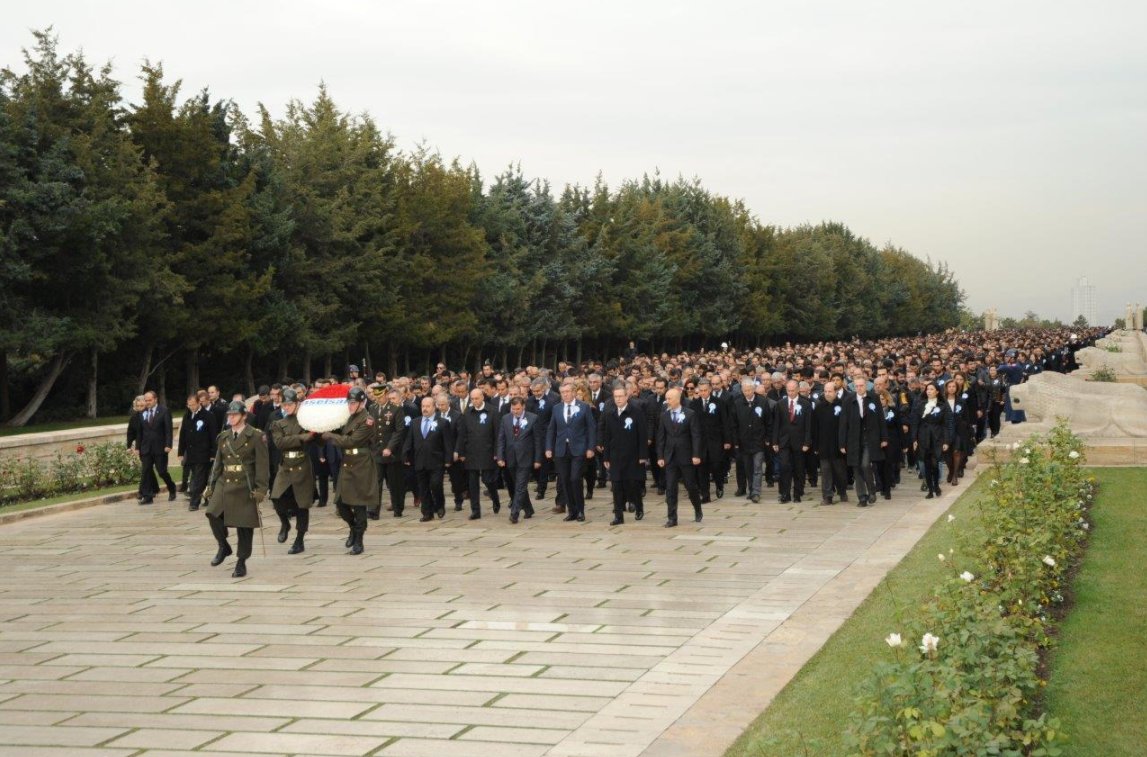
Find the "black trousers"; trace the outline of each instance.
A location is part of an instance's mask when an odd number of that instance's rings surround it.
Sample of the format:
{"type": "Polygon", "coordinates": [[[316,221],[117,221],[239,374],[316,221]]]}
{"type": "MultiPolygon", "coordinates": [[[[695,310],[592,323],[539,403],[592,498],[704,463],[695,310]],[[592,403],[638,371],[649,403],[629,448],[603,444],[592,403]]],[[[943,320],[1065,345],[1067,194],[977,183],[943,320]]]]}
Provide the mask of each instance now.
{"type": "Polygon", "coordinates": [[[211,465],[212,464],[204,462],[205,463],[188,463],[183,466],[184,473],[189,475],[189,484],[188,491],[190,495],[190,509],[198,509],[201,503],[211,465]]]}
{"type": "Polygon", "coordinates": [[[500,498],[497,488],[498,468],[483,470],[466,470],[471,513],[481,515],[480,498],[480,490],[484,484],[494,507],[500,507],[500,498]]]}
{"type": "Polygon", "coordinates": [[[506,473],[511,495],[510,513],[513,517],[523,512],[532,515],[534,511],[529,496],[529,483],[533,468],[527,465],[503,468],[506,473]]]}
{"type": "Polygon", "coordinates": [[[352,533],[362,535],[367,528],[367,507],[364,505],[348,505],[340,500],[336,501],[337,511],[340,517],[346,522],[352,533]]]}
{"type": "MultiPolygon", "coordinates": [[[[252,554],[253,533],[254,529],[247,527],[237,527],[238,543],[236,554],[238,560],[247,560],[252,554]]],[[[207,517],[213,534],[220,548],[227,546],[228,534],[228,529],[222,518],[208,514],[207,517]]]]}
{"type": "Polygon", "coordinates": [[[845,460],[840,454],[836,453],[828,456],[824,455],[819,456],[821,490],[823,500],[828,501],[832,499],[834,492],[842,497],[847,496],[847,472],[845,460]]]}
{"type": "Polygon", "coordinates": [[[867,445],[862,445],[860,461],[858,465],[853,466],[853,475],[857,496],[862,499],[875,498],[876,488],[874,478],[870,453],[867,445]]]}
{"type": "Polygon", "coordinates": [[[810,449],[805,455],[805,471],[809,485],[815,488],[817,485],[819,469],[819,463],[818,454],[814,449],[810,449]]]}
{"type": "Polygon", "coordinates": [[[544,458],[541,462],[541,468],[534,471],[534,477],[536,481],[537,489],[537,495],[539,499],[544,498],[547,489],[550,476],[554,470],[554,464],[552,460],[548,458],[544,458]]]}
{"type": "MultiPolygon", "coordinates": [[[[404,466],[396,461],[382,464],[384,471],[384,481],[390,497],[390,506],[395,515],[400,515],[404,512],[405,499],[407,488],[404,466]]],[[[380,498],[382,489],[380,485],[380,498]]]]}
{"type": "Polygon", "coordinates": [[[587,459],[583,456],[566,455],[554,458],[560,488],[565,496],[567,515],[584,515],[584,492],[581,485],[581,479],[587,459]]]}
{"type": "Polygon", "coordinates": [[[724,478],[723,467],[724,454],[718,458],[712,458],[702,463],[698,470],[700,478],[699,483],[700,488],[703,498],[709,498],[711,485],[715,483],[717,487],[723,487],[724,478]]]}
{"type": "Polygon", "coordinates": [[[682,464],[667,464],[663,470],[665,477],[666,500],[668,521],[677,521],[678,481],[684,483],[690,501],[694,508],[695,512],[699,512],[701,507],[700,494],[697,479],[697,471],[690,461],[682,464]]]}
{"type": "Polygon", "coordinates": [[[272,500],[274,508],[282,524],[289,526],[289,517],[295,517],[297,526],[297,537],[303,536],[309,530],[309,509],[299,507],[293,489],[288,489],[280,498],[272,500]]]}
{"type": "Polygon", "coordinates": [[[802,497],[804,492],[804,452],[799,448],[782,447],[779,452],[778,461],[780,484],[780,496],[786,499],[790,499],[790,495],[797,497],[802,497]]]}
{"type": "MultiPolygon", "coordinates": [[[[662,489],[666,488],[665,470],[653,463],[651,470],[655,488],[662,489]]],[[[657,454],[656,443],[650,442],[648,446],[648,460],[655,461],[658,459],[657,454]]]]}
{"type": "Polygon", "coordinates": [[[144,496],[151,497],[159,492],[158,479],[162,479],[171,493],[175,492],[176,486],[168,471],[168,455],[162,452],[158,454],[140,453],[142,471],[141,492],[144,496]]]}
{"type": "Polygon", "coordinates": [[[431,469],[419,469],[415,471],[417,487],[420,499],[420,508],[423,517],[433,517],[437,511],[444,511],[445,507],[444,480],[445,467],[435,467],[431,469]]]}
{"type": "Polygon", "coordinates": [[[449,465],[447,469],[450,483],[451,492],[455,506],[460,506],[467,491],[467,477],[465,467],[460,463],[456,462],[449,465]]]}
{"type": "Polygon", "coordinates": [[[637,479],[612,481],[613,511],[616,517],[623,518],[628,503],[632,503],[636,513],[643,513],[642,481],[637,479]]]}

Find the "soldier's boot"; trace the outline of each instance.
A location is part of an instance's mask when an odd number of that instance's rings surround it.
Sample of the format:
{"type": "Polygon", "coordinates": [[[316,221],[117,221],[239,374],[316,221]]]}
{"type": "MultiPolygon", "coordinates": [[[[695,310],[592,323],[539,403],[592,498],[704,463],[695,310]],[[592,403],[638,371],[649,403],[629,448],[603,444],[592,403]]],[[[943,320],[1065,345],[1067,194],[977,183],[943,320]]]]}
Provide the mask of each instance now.
{"type": "Polygon", "coordinates": [[[237,530],[238,539],[237,560],[235,568],[232,575],[234,577],[243,577],[247,575],[246,566],[246,560],[251,556],[253,540],[253,528],[238,527],[237,530]]]}
{"type": "Polygon", "coordinates": [[[352,509],[340,501],[336,501],[336,506],[339,517],[348,525],[349,532],[344,546],[349,549],[353,545],[354,539],[354,519],[352,509]]]}
{"type": "Polygon", "coordinates": [[[280,502],[273,502],[274,509],[279,518],[281,523],[281,527],[277,537],[278,543],[285,543],[290,530],[290,521],[288,513],[289,511],[287,506],[280,502]]]}
{"type": "Polygon", "coordinates": [[[350,547],[350,554],[355,555],[363,554],[364,549],[363,538],[367,525],[366,507],[354,507],[354,524],[352,528],[352,543],[350,547]]]}
{"type": "Polygon", "coordinates": [[[309,510],[303,509],[299,509],[297,517],[296,530],[296,536],[293,544],[287,554],[298,554],[305,551],[304,539],[309,527],[309,510]]]}
{"type": "Polygon", "coordinates": [[[223,522],[220,518],[208,514],[207,517],[210,527],[218,545],[217,553],[210,563],[213,567],[220,565],[227,557],[232,554],[232,550],[227,540],[227,529],[223,522]]]}

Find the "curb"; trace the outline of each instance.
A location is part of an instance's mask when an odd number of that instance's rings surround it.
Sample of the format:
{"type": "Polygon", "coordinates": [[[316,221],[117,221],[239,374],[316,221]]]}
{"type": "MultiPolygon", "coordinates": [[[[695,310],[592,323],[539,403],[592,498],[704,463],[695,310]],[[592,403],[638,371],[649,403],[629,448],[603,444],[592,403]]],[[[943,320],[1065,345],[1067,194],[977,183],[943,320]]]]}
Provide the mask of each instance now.
{"type": "Polygon", "coordinates": [[[38,508],[33,508],[4,514],[0,508],[0,526],[6,525],[28,519],[73,511],[101,505],[116,503],[137,497],[135,491],[124,492],[59,503],[38,508]]]}

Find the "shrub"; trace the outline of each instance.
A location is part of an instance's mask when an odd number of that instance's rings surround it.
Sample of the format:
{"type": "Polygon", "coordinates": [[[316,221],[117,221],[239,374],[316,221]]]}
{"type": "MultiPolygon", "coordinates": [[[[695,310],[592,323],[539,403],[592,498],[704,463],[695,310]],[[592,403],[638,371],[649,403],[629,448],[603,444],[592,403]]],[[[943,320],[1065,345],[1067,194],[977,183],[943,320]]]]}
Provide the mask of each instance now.
{"type": "Polygon", "coordinates": [[[1040,653],[1051,645],[1050,631],[1062,602],[1065,574],[1081,557],[1089,527],[1085,512],[1094,496],[1094,481],[1084,477],[1082,442],[1061,422],[1044,438],[1034,437],[1012,449],[1011,462],[991,468],[988,495],[979,502],[979,516],[984,526],[983,540],[937,556],[951,566],[952,574],[905,627],[905,636],[889,635],[893,659],[880,665],[861,687],[847,733],[853,753],[864,755],[1056,755],[1064,738],[1056,721],[1039,712],[1040,693],[1046,681],[1041,677],[1040,653]]]}
{"type": "Polygon", "coordinates": [[[86,447],[79,445],[73,455],[58,454],[53,462],[47,463],[27,458],[15,458],[0,460],[0,505],[34,500],[57,495],[75,493],[125,484],[139,477],[139,461],[121,444],[109,442],[86,447]]]}
{"type": "Polygon", "coordinates": [[[1091,376],[1091,381],[1104,382],[1117,382],[1117,377],[1114,370],[1105,365],[1095,370],[1094,370],[1091,376]]]}

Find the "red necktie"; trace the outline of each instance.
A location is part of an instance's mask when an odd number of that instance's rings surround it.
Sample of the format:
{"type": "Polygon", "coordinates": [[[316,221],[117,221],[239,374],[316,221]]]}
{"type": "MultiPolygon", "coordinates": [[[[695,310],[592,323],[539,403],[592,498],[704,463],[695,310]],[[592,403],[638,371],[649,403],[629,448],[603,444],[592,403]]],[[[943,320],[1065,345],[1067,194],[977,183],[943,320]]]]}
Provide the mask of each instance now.
{"type": "Polygon", "coordinates": [[[789,415],[790,423],[793,423],[795,420],[795,401],[790,398],[790,411],[789,415]]]}

